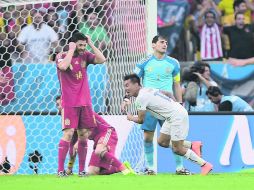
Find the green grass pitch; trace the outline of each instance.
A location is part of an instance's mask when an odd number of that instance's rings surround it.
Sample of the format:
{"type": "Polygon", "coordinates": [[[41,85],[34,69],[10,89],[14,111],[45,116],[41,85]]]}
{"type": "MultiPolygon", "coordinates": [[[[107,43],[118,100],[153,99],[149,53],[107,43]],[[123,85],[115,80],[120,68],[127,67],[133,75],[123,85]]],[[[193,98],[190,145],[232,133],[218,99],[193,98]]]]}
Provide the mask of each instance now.
{"type": "Polygon", "coordinates": [[[118,174],[107,176],[92,176],[84,178],[81,178],[74,175],[67,178],[59,178],[54,175],[22,175],[0,176],[0,189],[3,190],[131,190],[135,189],[140,190],[201,190],[241,190],[254,189],[254,169],[253,169],[239,173],[216,174],[212,174],[205,176],[198,175],[186,176],[179,176],[171,174],[159,174],[155,176],[147,176],[143,175],[133,176],[125,176],[118,174]]]}

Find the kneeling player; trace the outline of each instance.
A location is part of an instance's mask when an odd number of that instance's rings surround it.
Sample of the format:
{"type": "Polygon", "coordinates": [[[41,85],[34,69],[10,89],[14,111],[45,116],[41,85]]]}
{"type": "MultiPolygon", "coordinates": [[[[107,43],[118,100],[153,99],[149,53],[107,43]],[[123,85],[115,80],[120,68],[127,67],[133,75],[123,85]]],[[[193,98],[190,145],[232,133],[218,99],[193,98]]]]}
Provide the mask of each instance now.
{"type": "MultiPolygon", "coordinates": [[[[115,154],[115,150],[118,140],[117,134],[114,128],[107,123],[101,116],[94,112],[94,115],[97,126],[90,131],[89,139],[94,141],[94,150],[92,153],[87,174],[83,173],[79,173],[80,177],[87,175],[104,175],[116,173],[121,172],[125,175],[130,174],[135,174],[135,173],[128,162],[121,163],[114,155],[115,154]]],[[[69,152],[70,158],[68,165],[68,168],[66,172],[67,175],[71,175],[77,152],[78,142],[78,138],[77,131],[75,131],[72,139],[70,143],[70,148],[69,152]]],[[[60,97],[56,97],[58,110],[61,111],[60,97]]],[[[85,156],[87,151],[87,145],[84,151],[85,156]]]]}

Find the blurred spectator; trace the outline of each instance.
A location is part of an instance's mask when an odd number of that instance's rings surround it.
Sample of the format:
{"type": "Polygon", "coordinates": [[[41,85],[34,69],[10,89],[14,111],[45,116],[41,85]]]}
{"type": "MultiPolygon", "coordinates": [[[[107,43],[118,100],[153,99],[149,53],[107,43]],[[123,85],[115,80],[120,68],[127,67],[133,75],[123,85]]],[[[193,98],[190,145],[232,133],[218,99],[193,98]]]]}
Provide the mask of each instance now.
{"type": "Polygon", "coordinates": [[[254,5],[248,0],[222,0],[218,5],[220,10],[224,13],[222,17],[222,25],[225,26],[231,26],[235,24],[235,18],[234,18],[236,13],[243,13],[245,18],[244,23],[246,24],[250,24],[252,23],[251,18],[251,11],[253,11],[254,9],[254,5]]]}
{"type": "Polygon", "coordinates": [[[171,26],[175,24],[175,17],[172,17],[169,22],[166,23],[164,22],[163,21],[158,15],[157,18],[157,24],[158,28],[170,27],[171,26]]]}
{"type": "Polygon", "coordinates": [[[10,6],[8,7],[4,9],[3,8],[4,12],[3,15],[2,13],[3,19],[1,22],[1,31],[8,33],[11,29],[14,25],[15,27],[16,22],[15,17],[16,17],[15,10],[15,6],[10,6]]]}
{"type": "Polygon", "coordinates": [[[212,10],[208,10],[208,11],[204,13],[204,17],[205,21],[203,23],[203,15],[201,14],[199,18],[200,21],[199,24],[202,27],[200,32],[201,50],[201,58],[202,60],[211,61],[215,61],[222,60],[223,56],[221,39],[221,35],[219,27],[217,23],[216,22],[216,15],[212,10]]]}
{"type": "Polygon", "coordinates": [[[5,105],[7,104],[15,98],[14,89],[14,84],[13,73],[11,68],[12,64],[11,57],[10,44],[10,40],[8,39],[6,34],[2,32],[1,34],[0,32],[0,105],[5,105]]]}
{"type": "Polygon", "coordinates": [[[71,7],[69,5],[68,7],[68,2],[62,2],[56,7],[56,11],[58,19],[59,30],[61,33],[65,33],[67,29],[68,22],[68,18],[71,7]]]}
{"type": "Polygon", "coordinates": [[[92,8],[88,9],[86,12],[87,19],[86,17],[85,19],[79,7],[78,12],[78,17],[82,19],[80,21],[79,28],[80,32],[91,37],[91,39],[95,45],[96,46],[104,53],[108,48],[109,43],[110,45],[110,39],[105,29],[101,24],[100,20],[98,17],[98,13],[92,8]]]}
{"type": "MultiPolygon", "coordinates": [[[[234,12],[235,14],[238,13],[243,13],[244,15],[244,23],[246,24],[250,24],[252,23],[251,16],[251,10],[254,10],[254,6],[251,4],[249,0],[235,0],[233,6],[234,12]]],[[[235,15],[231,15],[231,17],[229,19],[232,24],[231,25],[235,24],[235,20],[234,17],[235,15]]]]}
{"type": "Polygon", "coordinates": [[[26,46],[24,47],[23,48],[22,57],[25,63],[47,63],[49,59],[50,49],[51,47],[55,47],[57,43],[58,37],[57,33],[49,26],[43,22],[43,18],[41,14],[37,12],[36,14],[35,12],[33,24],[27,26],[22,29],[18,37],[19,44],[20,43],[26,46]]]}
{"type": "Polygon", "coordinates": [[[233,9],[234,0],[221,0],[218,5],[218,7],[221,12],[222,17],[221,18],[221,22],[223,26],[231,26],[233,24],[232,21],[232,16],[234,16],[234,7],[233,9]]]}
{"type": "Polygon", "coordinates": [[[184,83],[183,87],[183,94],[185,102],[184,106],[185,106],[188,111],[214,111],[215,107],[211,102],[206,95],[206,90],[211,86],[217,86],[217,82],[213,81],[210,75],[210,65],[207,63],[200,61],[194,64],[191,68],[183,73],[183,77],[181,78],[187,83],[184,83]]]}
{"type": "MultiPolygon", "coordinates": [[[[233,5],[234,11],[234,13],[243,13],[244,15],[244,22],[245,24],[249,24],[253,23],[251,21],[251,14],[250,7],[248,7],[245,0],[235,0],[233,5]]],[[[233,24],[235,24],[234,14],[232,17],[233,24]]]]}
{"type": "Polygon", "coordinates": [[[210,11],[214,12],[215,15],[218,20],[217,19],[218,23],[221,15],[221,12],[216,4],[213,0],[201,0],[201,8],[199,18],[200,16],[200,15],[204,15],[205,12],[210,11]]]}
{"type": "Polygon", "coordinates": [[[243,13],[236,13],[235,18],[235,24],[234,26],[226,27],[223,28],[223,33],[227,35],[229,39],[230,47],[229,53],[229,57],[241,59],[245,59],[247,58],[254,57],[254,41],[253,32],[254,30],[252,25],[248,25],[244,24],[244,17],[243,13]]]}
{"type": "Polygon", "coordinates": [[[32,18],[30,14],[30,11],[26,9],[21,9],[19,13],[20,13],[20,14],[17,20],[17,24],[19,25],[21,29],[26,26],[32,23],[32,18]]]}
{"type": "MultiPolygon", "coordinates": [[[[59,46],[57,46],[56,51],[57,53],[68,50],[68,46],[67,45],[71,35],[77,31],[78,31],[78,22],[77,13],[75,9],[75,7],[77,4],[77,2],[76,1],[72,1],[70,2],[57,2],[53,3],[54,9],[56,12],[58,19],[57,24],[59,28],[58,32],[59,38],[59,46]]],[[[85,1],[83,0],[79,0],[79,2],[81,1],[85,1]]]]}
{"type": "Polygon", "coordinates": [[[58,16],[54,9],[48,9],[46,14],[44,18],[45,18],[45,22],[52,28],[53,28],[55,32],[59,32],[58,17],[58,16]]]}
{"type": "Polygon", "coordinates": [[[206,93],[209,99],[217,106],[218,106],[218,111],[233,111],[238,112],[253,111],[253,110],[249,104],[239,97],[237,96],[224,96],[219,88],[215,86],[210,86],[206,92],[206,93]]]}

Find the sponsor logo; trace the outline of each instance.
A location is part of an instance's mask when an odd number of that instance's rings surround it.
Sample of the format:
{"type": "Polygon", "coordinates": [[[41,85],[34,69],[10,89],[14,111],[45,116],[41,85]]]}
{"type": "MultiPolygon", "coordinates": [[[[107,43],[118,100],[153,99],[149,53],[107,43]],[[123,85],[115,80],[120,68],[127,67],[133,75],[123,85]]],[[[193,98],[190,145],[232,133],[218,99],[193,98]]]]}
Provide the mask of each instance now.
{"type": "Polygon", "coordinates": [[[18,169],[23,159],[25,153],[26,145],[26,134],[24,125],[21,116],[0,116],[0,163],[4,162],[5,158],[7,158],[10,164],[10,169],[7,173],[15,173],[18,169]]]}
{"type": "Polygon", "coordinates": [[[242,158],[243,163],[247,165],[254,165],[254,151],[252,145],[252,140],[250,135],[250,131],[247,117],[243,115],[235,115],[231,130],[230,131],[228,137],[224,146],[224,148],[220,158],[220,164],[223,165],[230,165],[230,158],[234,142],[238,137],[240,151],[241,149],[240,154],[242,158]]]}

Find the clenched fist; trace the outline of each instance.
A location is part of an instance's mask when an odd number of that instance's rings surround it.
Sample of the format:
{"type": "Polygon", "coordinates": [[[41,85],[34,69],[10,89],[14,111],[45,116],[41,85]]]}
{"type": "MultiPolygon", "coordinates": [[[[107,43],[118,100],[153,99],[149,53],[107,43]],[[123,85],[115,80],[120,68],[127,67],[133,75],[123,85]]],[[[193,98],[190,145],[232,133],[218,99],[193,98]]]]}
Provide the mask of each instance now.
{"type": "Polygon", "coordinates": [[[76,48],[76,43],[72,42],[70,42],[69,45],[69,50],[75,50],[76,48]]]}

